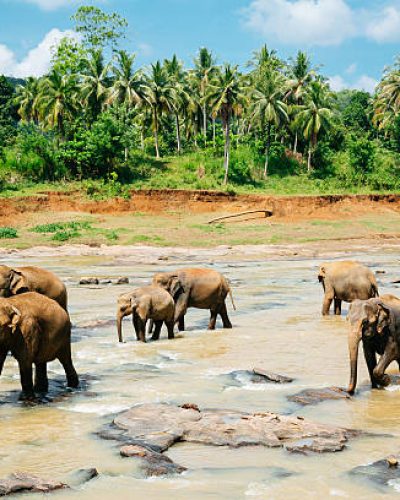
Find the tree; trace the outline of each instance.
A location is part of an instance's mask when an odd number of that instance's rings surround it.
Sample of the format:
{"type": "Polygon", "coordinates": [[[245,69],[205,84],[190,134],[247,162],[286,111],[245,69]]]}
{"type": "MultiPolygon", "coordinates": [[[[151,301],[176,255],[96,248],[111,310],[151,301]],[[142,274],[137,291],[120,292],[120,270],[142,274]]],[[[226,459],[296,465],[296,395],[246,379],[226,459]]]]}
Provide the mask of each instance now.
{"type": "Polygon", "coordinates": [[[144,81],[142,73],[139,71],[134,71],[133,67],[136,56],[135,54],[129,55],[125,50],[121,50],[116,53],[115,58],[116,64],[111,68],[113,69],[114,81],[109,93],[108,102],[122,104],[130,108],[136,105],[142,100],[144,93],[144,81]]]}
{"type": "Polygon", "coordinates": [[[223,125],[225,138],[224,155],[224,168],[225,172],[223,184],[226,185],[228,180],[230,153],[230,134],[231,120],[237,109],[240,102],[244,97],[242,79],[243,78],[239,75],[238,66],[232,66],[229,64],[225,64],[221,72],[210,87],[209,101],[214,112],[220,115],[223,125]]]}
{"type": "Polygon", "coordinates": [[[91,121],[95,120],[101,112],[107,99],[111,81],[109,76],[110,64],[105,64],[103,54],[101,49],[97,49],[88,51],[90,56],[87,60],[82,75],[82,83],[80,87],[80,92],[82,96],[82,100],[88,108],[88,114],[91,120],[91,121]]]}
{"type": "Polygon", "coordinates": [[[37,124],[38,124],[39,117],[38,100],[40,92],[40,80],[33,77],[28,77],[24,85],[18,85],[16,92],[16,96],[15,101],[18,107],[18,113],[22,120],[26,122],[32,121],[37,124]]]}
{"type": "Polygon", "coordinates": [[[125,30],[128,25],[126,19],[116,13],[108,14],[104,12],[99,8],[94,6],[81,6],[71,18],[75,23],[75,31],[82,34],[83,42],[88,48],[98,50],[110,45],[112,49],[115,49],[120,39],[125,36],[125,30]]]}
{"type": "Polygon", "coordinates": [[[299,106],[299,111],[296,118],[296,124],[302,131],[305,138],[309,141],[308,156],[308,172],[311,172],[311,167],[312,155],[317,145],[319,134],[330,127],[333,117],[333,113],[331,108],[333,96],[328,87],[324,82],[318,79],[310,83],[304,101],[304,105],[299,106]]]}
{"type": "Polygon", "coordinates": [[[14,86],[9,81],[7,77],[0,75],[0,149],[6,139],[10,138],[16,134],[16,124],[18,117],[16,104],[14,99],[15,95],[14,86]]]}
{"type": "Polygon", "coordinates": [[[216,69],[215,64],[215,60],[211,52],[206,48],[200,48],[198,56],[194,59],[195,67],[193,71],[198,88],[199,100],[199,104],[202,110],[204,144],[206,147],[207,141],[207,101],[208,97],[207,94],[210,81],[215,75],[216,69]]]}
{"type": "Polygon", "coordinates": [[[160,120],[161,116],[172,111],[176,92],[176,90],[166,70],[158,60],[156,63],[151,65],[145,79],[145,83],[144,98],[151,109],[152,113],[156,155],[157,158],[160,158],[159,138],[160,120]]]}
{"type": "Polygon", "coordinates": [[[264,173],[264,178],[266,178],[268,173],[269,159],[269,154],[271,142],[271,126],[278,127],[289,120],[288,115],[288,109],[286,104],[283,100],[287,84],[283,75],[277,71],[269,67],[265,67],[262,75],[257,78],[251,97],[252,103],[252,118],[260,123],[261,127],[266,126],[266,147],[264,173]]]}
{"type": "Polygon", "coordinates": [[[386,68],[382,79],[377,88],[377,94],[374,101],[374,116],[373,120],[380,130],[384,130],[389,136],[397,129],[399,110],[400,112],[400,57],[398,57],[393,67],[386,68]]]}

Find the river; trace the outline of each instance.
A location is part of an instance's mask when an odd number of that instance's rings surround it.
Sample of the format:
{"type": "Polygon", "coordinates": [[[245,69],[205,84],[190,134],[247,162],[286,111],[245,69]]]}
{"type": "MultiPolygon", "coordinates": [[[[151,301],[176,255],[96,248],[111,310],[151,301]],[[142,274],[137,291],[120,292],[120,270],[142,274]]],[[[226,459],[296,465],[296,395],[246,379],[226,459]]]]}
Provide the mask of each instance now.
{"type": "MultiPolygon", "coordinates": [[[[95,466],[101,475],[76,490],[54,492],[52,498],[107,499],[111,498],[204,499],[260,498],[264,499],[387,498],[400,492],[400,482],[383,491],[348,475],[348,470],[400,451],[400,386],[395,385],[383,390],[370,391],[365,363],[360,354],[359,371],[359,390],[354,398],[301,407],[288,401],[287,397],[303,389],[347,385],[349,375],[347,345],[346,306],[342,317],[321,318],[322,289],[316,278],[319,261],[311,259],[249,260],[226,259],[211,261],[193,256],[189,262],[181,258],[167,261],[140,263],[125,257],[60,257],[3,258],[3,263],[40,265],[57,273],[68,285],[70,310],[73,326],[73,357],[76,369],[87,385],[86,390],[49,404],[27,407],[17,402],[19,379],[16,361],[8,357],[0,382],[0,478],[19,470],[45,477],[63,478],[70,470],[95,466]],[[196,403],[200,407],[210,407],[297,414],[312,420],[387,435],[383,437],[369,435],[352,440],[345,451],[338,453],[306,456],[290,454],[284,450],[255,447],[231,449],[192,444],[176,444],[166,453],[176,462],[189,468],[183,475],[164,478],[143,478],[135,459],[121,458],[116,442],[102,440],[94,434],[118,412],[144,402],[196,403]],[[235,313],[228,302],[228,311],[234,326],[232,330],[206,331],[209,312],[191,309],[186,318],[187,331],[168,342],[164,328],[159,342],[140,344],[135,341],[130,320],[124,322],[125,344],[118,344],[114,321],[117,295],[147,283],[155,272],[189,265],[211,265],[230,279],[237,308],[235,313]],[[293,377],[293,384],[237,384],[226,374],[234,370],[251,369],[256,366],[293,377]],[[78,286],[79,277],[88,276],[129,276],[130,285],[78,286]]],[[[377,270],[385,270],[387,274],[379,274],[381,292],[397,294],[399,290],[390,282],[399,277],[397,255],[389,252],[383,255],[353,256],[377,270]]],[[[49,364],[49,379],[63,378],[63,371],[57,361],[49,364]]],[[[393,364],[388,371],[397,373],[393,364]]]]}

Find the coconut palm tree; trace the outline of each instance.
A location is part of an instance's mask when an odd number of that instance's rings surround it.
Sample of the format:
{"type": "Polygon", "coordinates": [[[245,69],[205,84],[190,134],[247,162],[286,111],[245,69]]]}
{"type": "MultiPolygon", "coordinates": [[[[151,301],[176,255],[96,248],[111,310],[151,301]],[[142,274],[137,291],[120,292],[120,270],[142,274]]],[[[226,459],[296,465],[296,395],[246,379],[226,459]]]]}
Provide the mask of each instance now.
{"type": "MultiPolygon", "coordinates": [[[[286,100],[291,100],[296,107],[302,104],[304,94],[307,86],[315,76],[316,70],[312,68],[310,58],[306,53],[299,50],[295,58],[290,60],[290,64],[288,70],[288,91],[285,97],[286,100]]],[[[297,153],[298,137],[298,132],[296,129],[293,148],[293,152],[297,153]]]]}
{"type": "Polygon", "coordinates": [[[40,91],[40,80],[34,77],[28,77],[24,85],[18,85],[16,90],[16,94],[15,101],[18,108],[18,113],[23,121],[27,122],[32,121],[37,124],[39,117],[38,102],[38,98],[40,91]]]}
{"type": "Polygon", "coordinates": [[[111,82],[109,75],[110,67],[110,63],[104,64],[104,57],[101,49],[93,49],[89,52],[90,56],[86,62],[84,70],[82,74],[82,81],[81,88],[82,100],[89,109],[90,119],[95,120],[102,110],[107,100],[111,82]]]}
{"type": "Polygon", "coordinates": [[[393,67],[386,68],[383,79],[382,79],[377,88],[377,93],[374,102],[374,123],[378,125],[379,129],[388,131],[394,124],[400,110],[400,56],[393,67]]]}
{"type": "Polygon", "coordinates": [[[207,48],[203,47],[199,50],[198,56],[194,59],[195,68],[194,66],[193,75],[197,84],[198,90],[199,104],[202,111],[204,144],[206,147],[207,141],[207,129],[208,107],[208,90],[210,83],[216,72],[215,60],[211,52],[207,48]]]}
{"type": "Polygon", "coordinates": [[[176,96],[176,89],[166,70],[158,60],[156,63],[151,65],[146,75],[145,80],[144,98],[149,107],[151,108],[153,120],[153,127],[155,143],[156,157],[160,158],[159,138],[160,120],[161,116],[165,113],[170,113],[173,109],[176,96]]]}
{"type": "Polygon", "coordinates": [[[144,81],[142,73],[134,70],[134,63],[136,56],[135,54],[129,54],[125,50],[121,50],[115,53],[115,63],[112,67],[113,77],[113,83],[107,99],[107,103],[116,103],[125,105],[128,108],[132,108],[142,100],[144,93],[144,81]]]}
{"type": "Polygon", "coordinates": [[[261,128],[266,127],[266,146],[264,172],[264,178],[268,176],[269,156],[271,141],[271,130],[273,126],[276,128],[289,121],[287,104],[283,101],[287,85],[284,75],[275,70],[267,66],[263,72],[263,77],[257,78],[254,89],[252,91],[252,98],[251,115],[253,120],[261,124],[261,128]]]}
{"type": "Polygon", "coordinates": [[[299,107],[299,111],[296,118],[296,124],[302,132],[305,138],[309,141],[308,156],[308,173],[311,169],[312,155],[317,145],[319,134],[324,130],[328,129],[331,125],[333,116],[332,105],[333,95],[330,91],[328,85],[320,79],[311,82],[304,97],[304,104],[299,107]]]}
{"type": "Polygon", "coordinates": [[[46,125],[57,130],[62,140],[65,136],[65,120],[72,119],[75,114],[78,107],[76,97],[78,88],[74,77],[67,75],[62,75],[57,72],[51,72],[48,76],[41,80],[37,104],[39,112],[39,116],[44,125],[46,125]]]}
{"type": "Polygon", "coordinates": [[[239,73],[238,66],[232,66],[229,64],[225,64],[221,72],[210,87],[210,92],[208,96],[213,112],[221,117],[225,136],[224,159],[224,185],[227,184],[229,170],[230,150],[230,137],[231,121],[240,103],[244,98],[244,87],[242,77],[239,73]]]}

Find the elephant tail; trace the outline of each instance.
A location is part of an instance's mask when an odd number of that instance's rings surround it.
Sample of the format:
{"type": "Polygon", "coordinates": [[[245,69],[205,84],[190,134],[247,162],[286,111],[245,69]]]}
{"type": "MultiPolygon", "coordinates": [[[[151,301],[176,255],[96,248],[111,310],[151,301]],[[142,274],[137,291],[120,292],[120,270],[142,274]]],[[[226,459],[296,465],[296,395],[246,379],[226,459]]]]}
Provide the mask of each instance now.
{"type": "Polygon", "coordinates": [[[376,284],[374,284],[372,285],[373,297],[379,297],[379,293],[378,288],[376,284]]]}
{"type": "Polygon", "coordinates": [[[229,293],[232,304],[234,310],[236,311],[236,307],[234,301],[232,291],[230,287],[229,286],[228,293],[229,293]]]}

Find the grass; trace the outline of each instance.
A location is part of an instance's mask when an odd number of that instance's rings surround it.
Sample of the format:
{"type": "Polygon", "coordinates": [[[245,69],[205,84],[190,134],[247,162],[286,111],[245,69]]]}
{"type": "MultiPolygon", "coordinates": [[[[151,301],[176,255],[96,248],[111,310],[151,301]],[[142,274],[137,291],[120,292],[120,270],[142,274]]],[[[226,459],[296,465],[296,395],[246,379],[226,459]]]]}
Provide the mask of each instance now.
{"type": "Polygon", "coordinates": [[[38,225],[32,228],[32,231],[38,233],[63,233],[61,232],[68,233],[66,232],[74,233],[72,232],[78,233],[78,230],[85,229],[91,229],[91,223],[87,221],[70,221],[68,222],[59,222],[46,224],[38,225]]]}
{"type": "Polygon", "coordinates": [[[15,228],[9,227],[0,227],[0,239],[13,239],[18,238],[18,232],[15,228]]]}

